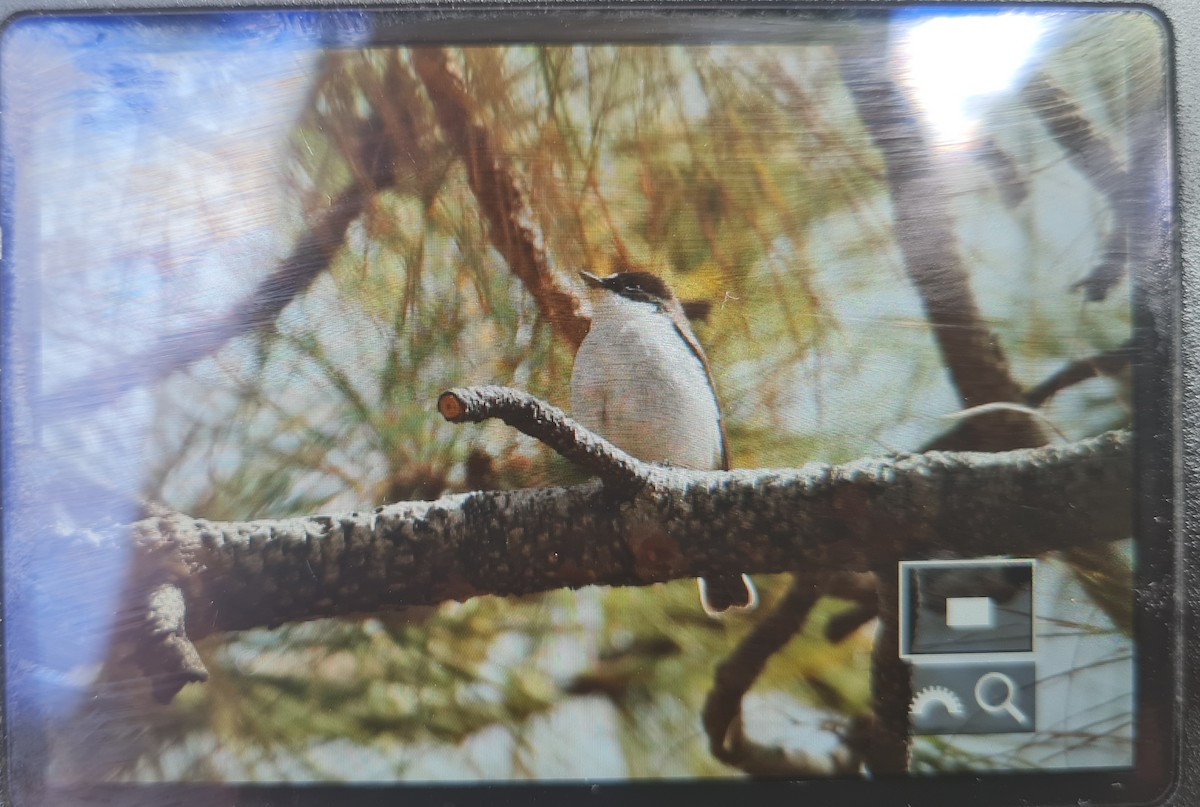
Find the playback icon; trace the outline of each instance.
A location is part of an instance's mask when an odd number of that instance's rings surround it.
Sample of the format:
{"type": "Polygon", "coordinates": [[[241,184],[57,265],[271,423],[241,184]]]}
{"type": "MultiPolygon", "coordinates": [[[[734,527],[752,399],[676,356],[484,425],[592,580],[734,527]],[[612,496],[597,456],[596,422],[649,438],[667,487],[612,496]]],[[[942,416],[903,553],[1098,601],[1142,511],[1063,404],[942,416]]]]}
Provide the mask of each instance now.
{"type": "Polygon", "coordinates": [[[937,561],[901,562],[900,570],[901,657],[907,659],[921,656],[1034,652],[1033,578],[1035,561],[1031,559],[1011,560],[998,559],[983,561],[937,561]]]}

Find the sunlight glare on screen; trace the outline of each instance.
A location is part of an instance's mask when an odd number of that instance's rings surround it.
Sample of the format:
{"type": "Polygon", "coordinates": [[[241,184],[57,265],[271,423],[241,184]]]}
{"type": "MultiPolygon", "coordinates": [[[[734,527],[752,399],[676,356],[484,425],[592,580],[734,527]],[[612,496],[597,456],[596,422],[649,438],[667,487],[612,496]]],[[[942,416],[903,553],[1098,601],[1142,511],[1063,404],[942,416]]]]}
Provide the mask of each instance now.
{"type": "Polygon", "coordinates": [[[936,144],[944,148],[953,148],[972,141],[983,114],[996,97],[1012,88],[1042,37],[1044,28],[1043,18],[1033,14],[1008,13],[921,17],[914,20],[900,40],[899,54],[908,85],[936,144]]]}

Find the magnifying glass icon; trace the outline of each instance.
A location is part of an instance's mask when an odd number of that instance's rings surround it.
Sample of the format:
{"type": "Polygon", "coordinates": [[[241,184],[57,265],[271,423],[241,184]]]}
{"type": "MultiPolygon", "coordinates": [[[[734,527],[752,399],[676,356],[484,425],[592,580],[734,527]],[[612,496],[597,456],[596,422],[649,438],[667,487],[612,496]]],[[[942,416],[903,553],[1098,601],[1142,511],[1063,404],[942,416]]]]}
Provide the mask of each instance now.
{"type": "Polygon", "coordinates": [[[998,672],[989,672],[980,677],[977,681],[974,692],[975,698],[979,706],[986,712],[990,714],[997,714],[1001,712],[1007,712],[1020,726],[1027,726],[1031,723],[1029,717],[1014,704],[1014,698],[1016,686],[1013,680],[1008,676],[998,672]],[[993,699],[985,699],[985,689],[994,682],[1004,689],[1003,697],[996,703],[993,699]]]}

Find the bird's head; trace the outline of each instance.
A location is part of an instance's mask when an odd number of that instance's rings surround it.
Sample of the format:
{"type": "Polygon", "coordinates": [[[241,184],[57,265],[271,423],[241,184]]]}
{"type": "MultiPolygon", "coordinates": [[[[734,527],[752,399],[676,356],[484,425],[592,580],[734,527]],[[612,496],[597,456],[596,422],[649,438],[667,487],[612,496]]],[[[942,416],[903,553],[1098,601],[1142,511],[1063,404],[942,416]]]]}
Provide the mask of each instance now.
{"type": "Polygon", "coordinates": [[[675,298],[670,289],[662,279],[648,272],[623,272],[601,277],[585,271],[579,273],[593,299],[597,295],[615,294],[634,301],[654,304],[663,307],[670,305],[675,298]]]}

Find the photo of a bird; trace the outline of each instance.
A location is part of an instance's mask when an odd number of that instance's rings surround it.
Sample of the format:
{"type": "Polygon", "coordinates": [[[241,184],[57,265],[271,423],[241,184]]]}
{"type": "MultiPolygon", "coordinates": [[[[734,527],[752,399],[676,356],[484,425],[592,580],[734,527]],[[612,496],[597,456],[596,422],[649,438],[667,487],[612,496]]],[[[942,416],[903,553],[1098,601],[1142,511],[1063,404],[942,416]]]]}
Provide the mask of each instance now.
{"type": "MultiPolygon", "coordinates": [[[[682,304],[659,276],[640,271],[618,273],[603,278],[581,271],[592,308],[591,328],[577,352],[571,383],[572,413],[577,421],[640,460],[698,470],[729,470],[729,454],[723,421],[707,358],[687,319],[682,304]]],[[[707,614],[715,616],[734,608],[751,609],[757,606],[757,592],[748,575],[732,573],[698,579],[701,603],[707,614]]]]}

